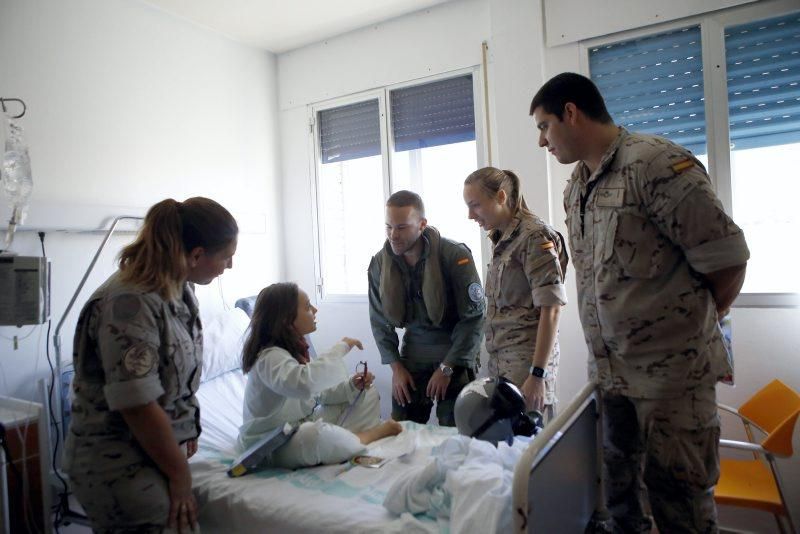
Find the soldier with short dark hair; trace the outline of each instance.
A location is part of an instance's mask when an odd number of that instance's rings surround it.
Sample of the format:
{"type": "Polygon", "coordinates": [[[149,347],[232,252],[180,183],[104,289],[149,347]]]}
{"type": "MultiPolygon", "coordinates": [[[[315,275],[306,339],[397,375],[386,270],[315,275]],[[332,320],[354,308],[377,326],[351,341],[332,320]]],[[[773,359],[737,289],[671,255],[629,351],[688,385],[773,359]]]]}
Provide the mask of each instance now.
{"type": "Polygon", "coordinates": [[[372,258],[368,271],[370,323],[383,362],[392,367],[392,418],[396,420],[411,420],[423,424],[428,421],[434,401],[438,401],[436,414],[440,425],[455,426],[453,411],[455,399],[463,386],[473,380],[483,327],[484,294],[471,252],[466,245],[443,238],[436,229],[427,225],[422,198],[410,191],[397,191],[386,202],[386,241],[383,248],[372,258]],[[401,348],[396,328],[405,329],[401,348]]]}
{"type": "Polygon", "coordinates": [[[702,164],[689,151],[664,138],[633,133],[615,125],[596,86],[585,76],[565,72],[548,81],[535,96],[529,109],[540,132],[539,141],[561,164],[577,163],[565,191],[564,200],[572,259],[576,270],[580,317],[590,355],[590,373],[604,392],[604,458],[607,501],[618,532],[650,532],[651,522],[645,511],[642,489],[644,483],[656,524],[661,532],[716,532],[717,526],[713,490],[719,476],[719,428],[715,383],[733,371],[718,322],[726,313],[742,287],[749,253],[742,231],[723,210],[702,164]]]}
{"type": "Polygon", "coordinates": [[[162,532],[168,527],[186,532],[197,525],[197,510],[187,458],[196,452],[201,419],[196,394],[202,369],[202,327],[192,284],[208,284],[230,266],[237,246],[238,226],[229,212],[213,200],[196,196],[181,203],[169,198],[149,208],[137,239],[121,251],[118,271],[96,290],[85,304],[78,319],[74,341],[74,370],[72,417],[66,442],[65,468],[70,477],[71,488],[88,516],[94,532],[162,532]]]}

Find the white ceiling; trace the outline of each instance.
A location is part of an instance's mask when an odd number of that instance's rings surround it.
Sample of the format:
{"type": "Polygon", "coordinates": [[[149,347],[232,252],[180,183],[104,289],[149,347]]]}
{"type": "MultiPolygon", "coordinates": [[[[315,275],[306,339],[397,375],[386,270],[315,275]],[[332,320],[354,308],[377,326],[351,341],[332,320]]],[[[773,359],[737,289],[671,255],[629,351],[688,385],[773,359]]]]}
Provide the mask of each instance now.
{"type": "Polygon", "coordinates": [[[443,3],[450,0],[219,0],[143,0],[148,4],[201,26],[220,33],[240,42],[276,53],[280,53],[396,17],[443,3]]]}

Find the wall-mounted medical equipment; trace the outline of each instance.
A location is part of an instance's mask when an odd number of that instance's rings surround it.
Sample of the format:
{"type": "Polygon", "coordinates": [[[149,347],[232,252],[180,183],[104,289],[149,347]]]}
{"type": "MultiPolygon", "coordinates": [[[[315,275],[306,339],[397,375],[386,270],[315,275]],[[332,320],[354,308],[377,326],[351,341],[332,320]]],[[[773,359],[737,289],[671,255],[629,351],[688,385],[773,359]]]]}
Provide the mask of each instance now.
{"type": "Polygon", "coordinates": [[[50,263],[45,257],[29,256],[0,255],[0,325],[9,326],[17,326],[41,324],[46,322],[50,317],[50,263]]]}
{"type": "Polygon", "coordinates": [[[3,113],[5,137],[4,148],[0,158],[0,187],[12,209],[12,213],[1,250],[8,250],[11,245],[17,225],[23,224],[33,186],[31,166],[29,152],[22,127],[16,121],[25,114],[26,107],[23,101],[19,99],[12,99],[0,98],[0,103],[3,113]],[[14,101],[22,105],[22,112],[17,115],[9,115],[6,103],[14,101]]]}

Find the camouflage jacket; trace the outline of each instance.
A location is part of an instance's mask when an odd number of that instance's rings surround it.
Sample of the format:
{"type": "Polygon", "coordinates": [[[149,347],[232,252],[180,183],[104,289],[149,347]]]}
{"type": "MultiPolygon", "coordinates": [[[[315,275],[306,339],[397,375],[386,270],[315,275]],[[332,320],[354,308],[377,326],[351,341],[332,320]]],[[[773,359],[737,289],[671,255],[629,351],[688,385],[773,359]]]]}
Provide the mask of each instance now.
{"type": "Polygon", "coordinates": [[[80,312],[74,339],[74,368],[72,415],[65,455],[71,471],[84,473],[146,461],[145,454],[133,437],[119,410],[157,401],[170,418],[176,439],[180,444],[200,434],[199,407],[195,394],[199,386],[202,363],[202,328],[198,313],[198,305],[191,286],[185,284],[182,299],[166,301],[157,294],[144,292],[122,284],[115,273],[94,293],[80,312]]]}
{"type": "MultiPolygon", "coordinates": [[[[485,327],[486,349],[491,356],[514,354],[530,362],[535,348],[541,306],[564,306],[567,301],[564,280],[568,259],[562,237],[552,228],[537,216],[525,212],[517,214],[493,248],[492,259],[488,267],[486,287],[487,301],[487,319],[485,327]]],[[[549,382],[554,382],[558,363],[552,356],[548,361],[549,382]]],[[[558,354],[557,340],[553,355],[558,354]]]]}
{"type": "Polygon", "coordinates": [[[663,138],[630,133],[622,128],[593,174],[583,162],[578,163],[564,193],[570,247],[576,271],[580,316],[590,355],[590,372],[606,390],[638,398],[677,398],[701,384],[712,384],[731,370],[717,320],[716,303],[702,274],[745,263],[750,256],[741,230],[725,212],[701,163],[687,150],[663,138]]]}

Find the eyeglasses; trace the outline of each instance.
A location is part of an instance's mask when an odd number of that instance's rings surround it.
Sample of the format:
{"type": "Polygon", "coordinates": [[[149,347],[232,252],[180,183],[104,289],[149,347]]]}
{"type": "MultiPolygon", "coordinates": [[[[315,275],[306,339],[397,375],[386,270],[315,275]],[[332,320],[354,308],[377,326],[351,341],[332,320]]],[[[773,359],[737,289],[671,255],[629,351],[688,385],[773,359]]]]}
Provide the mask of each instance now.
{"type": "MultiPolygon", "coordinates": [[[[366,388],[362,386],[355,398],[341,415],[337,421],[337,425],[342,426],[349,416],[354,406],[362,396],[366,388]]],[[[362,384],[365,384],[368,371],[367,361],[359,361],[355,368],[356,376],[362,376],[362,384]]]]}

